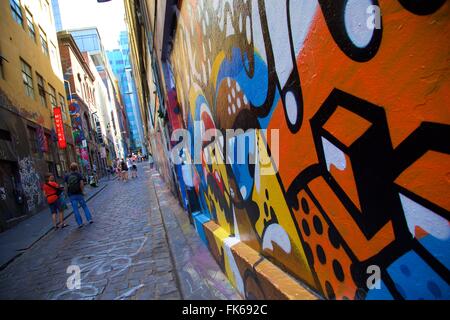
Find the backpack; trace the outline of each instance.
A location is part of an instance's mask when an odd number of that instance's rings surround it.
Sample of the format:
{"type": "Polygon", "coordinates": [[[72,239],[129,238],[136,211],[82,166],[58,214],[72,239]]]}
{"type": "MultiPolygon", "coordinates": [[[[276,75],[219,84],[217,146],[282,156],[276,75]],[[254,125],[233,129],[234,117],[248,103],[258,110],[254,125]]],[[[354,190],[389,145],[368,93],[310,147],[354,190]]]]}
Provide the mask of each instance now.
{"type": "Polygon", "coordinates": [[[82,192],[80,185],[80,180],[78,176],[74,174],[70,174],[67,180],[68,188],[68,192],[71,194],[81,194],[82,192]]]}

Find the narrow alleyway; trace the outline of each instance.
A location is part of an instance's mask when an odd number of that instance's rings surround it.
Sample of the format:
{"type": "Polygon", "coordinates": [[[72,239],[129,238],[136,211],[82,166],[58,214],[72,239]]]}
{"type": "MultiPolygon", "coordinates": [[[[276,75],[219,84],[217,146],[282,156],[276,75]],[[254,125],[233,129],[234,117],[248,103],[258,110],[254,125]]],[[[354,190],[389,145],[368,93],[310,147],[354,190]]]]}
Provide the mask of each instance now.
{"type": "Polygon", "coordinates": [[[200,240],[177,201],[165,186],[157,171],[149,169],[145,164],[140,164],[139,169],[140,178],[126,182],[112,181],[108,187],[88,203],[93,213],[94,223],[77,230],[73,215],[68,220],[70,226],[62,230],[51,232],[18,258],[0,273],[0,299],[140,299],[241,299],[200,240]],[[67,280],[72,274],[67,272],[69,266],[79,266],[81,273],[81,288],[72,290],[67,288],[67,280]]]}

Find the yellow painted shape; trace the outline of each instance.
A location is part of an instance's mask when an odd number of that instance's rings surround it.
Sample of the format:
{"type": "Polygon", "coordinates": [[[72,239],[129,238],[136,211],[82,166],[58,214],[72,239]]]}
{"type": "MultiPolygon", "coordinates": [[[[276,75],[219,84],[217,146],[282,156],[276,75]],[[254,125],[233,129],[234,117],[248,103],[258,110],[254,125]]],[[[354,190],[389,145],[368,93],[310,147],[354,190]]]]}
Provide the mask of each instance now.
{"type": "Polygon", "coordinates": [[[194,83],[193,82],[189,91],[189,98],[190,110],[192,118],[195,122],[196,99],[197,101],[198,96],[203,95],[203,93],[200,87],[194,83]]]}
{"type": "Polygon", "coordinates": [[[224,243],[225,239],[229,238],[231,236],[230,235],[226,230],[221,227],[220,227],[213,231],[213,233],[217,246],[218,247],[222,248],[224,261],[225,272],[228,278],[234,287],[236,287],[236,281],[233,273],[231,269],[228,256],[225,252],[225,247],[224,243]]]}
{"type": "Polygon", "coordinates": [[[212,67],[211,76],[212,79],[214,84],[214,88],[218,87],[217,86],[217,80],[220,67],[222,63],[225,58],[225,54],[222,50],[221,52],[219,52],[215,59],[212,67]]]}
{"type": "MultiPolygon", "coordinates": [[[[231,200],[229,196],[229,183],[225,165],[223,159],[219,160],[221,157],[216,151],[216,156],[213,156],[213,148],[208,147],[203,150],[208,153],[210,159],[212,159],[212,171],[211,173],[207,167],[206,171],[215,177],[215,171],[218,172],[224,186],[224,190],[225,190],[224,194],[225,200],[228,206],[230,206],[230,202],[231,200]]],[[[217,201],[213,200],[213,204],[216,209],[217,223],[228,232],[231,233],[230,226],[225,217],[225,213],[224,208],[220,207],[220,205],[217,201]]],[[[214,200],[213,190],[208,186],[208,192],[211,196],[214,200]]]]}
{"type": "MultiPolygon", "coordinates": [[[[264,229],[264,221],[265,217],[264,203],[266,200],[265,190],[267,189],[269,194],[269,200],[267,201],[269,214],[270,217],[270,207],[272,207],[276,216],[278,222],[286,232],[291,240],[292,254],[298,253],[301,263],[299,266],[304,280],[310,283],[313,283],[313,278],[311,270],[309,266],[297,231],[292,216],[288,207],[277,178],[276,174],[262,175],[261,172],[261,167],[259,172],[255,174],[255,180],[258,173],[260,175],[260,189],[259,193],[256,187],[256,182],[254,183],[252,199],[258,205],[260,212],[260,217],[256,223],[256,230],[259,236],[262,236],[264,229]]],[[[259,130],[255,132],[259,138],[258,149],[259,156],[261,163],[266,163],[269,158],[266,148],[262,139],[261,133],[259,130]]],[[[275,171],[273,164],[272,166],[273,173],[275,171]]]]}

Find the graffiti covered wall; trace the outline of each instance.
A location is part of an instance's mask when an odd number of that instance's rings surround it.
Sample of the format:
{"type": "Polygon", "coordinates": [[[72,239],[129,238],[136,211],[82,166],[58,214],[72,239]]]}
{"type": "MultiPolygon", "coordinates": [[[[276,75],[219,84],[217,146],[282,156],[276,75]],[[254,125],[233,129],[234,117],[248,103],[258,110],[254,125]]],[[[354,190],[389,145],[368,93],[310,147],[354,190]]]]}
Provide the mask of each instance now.
{"type": "Polygon", "coordinates": [[[248,298],[281,298],[270,291],[270,277],[257,277],[263,267],[262,256],[324,297],[331,299],[449,299],[450,237],[449,215],[450,137],[449,55],[450,9],[448,1],[304,0],[277,1],[185,0],[182,4],[171,60],[174,72],[178,99],[182,108],[184,124],[196,141],[201,140],[203,129],[258,129],[229,140],[218,139],[202,145],[201,164],[195,164],[192,178],[202,210],[195,216],[196,228],[234,285],[248,298]],[[215,151],[211,146],[237,145],[239,139],[255,142],[246,144],[245,151],[267,165],[226,163],[227,154],[215,151]],[[263,133],[261,129],[279,129],[279,143],[263,133]],[[274,150],[278,151],[277,162],[272,155],[274,150]]]}
{"type": "Polygon", "coordinates": [[[43,205],[44,198],[41,187],[41,179],[38,173],[36,172],[34,164],[31,158],[27,157],[19,160],[19,170],[22,187],[24,191],[27,196],[27,205],[29,210],[32,211],[38,206],[43,205]]]}
{"type": "Polygon", "coordinates": [[[6,230],[23,219],[25,215],[33,214],[44,208],[46,204],[40,186],[42,179],[48,168],[48,164],[45,158],[39,155],[49,151],[49,146],[45,134],[50,132],[42,127],[44,121],[32,122],[24,118],[25,114],[21,112],[15,103],[0,88],[0,129],[2,136],[0,139],[0,189],[2,190],[0,198],[0,232],[6,230]],[[35,128],[36,132],[36,137],[30,136],[29,128],[35,128]],[[34,153],[32,146],[35,142],[35,148],[34,153]]]}
{"type": "Polygon", "coordinates": [[[81,115],[82,113],[81,107],[76,99],[70,100],[69,110],[71,119],[73,139],[76,147],[78,159],[84,168],[89,165],[89,155],[87,147],[83,146],[83,142],[86,138],[84,132],[81,115]]]}

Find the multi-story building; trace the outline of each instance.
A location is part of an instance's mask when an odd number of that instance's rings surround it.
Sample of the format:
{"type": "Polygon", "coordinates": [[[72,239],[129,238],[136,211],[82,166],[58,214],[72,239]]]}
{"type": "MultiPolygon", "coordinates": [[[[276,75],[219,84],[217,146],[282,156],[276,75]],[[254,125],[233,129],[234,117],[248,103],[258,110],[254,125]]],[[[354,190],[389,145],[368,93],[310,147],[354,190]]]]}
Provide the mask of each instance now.
{"type": "Polygon", "coordinates": [[[72,128],[80,163],[84,173],[88,173],[95,168],[100,176],[106,174],[108,144],[105,142],[106,130],[102,125],[101,116],[103,113],[99,107],[99,103],[96,92],[97,88],[97,82],[101,81],[89,54],[80,51],[78,47],[70,33],[65,31],[60,31],[58,34],[58,40],[60,48],[62,65],[65,80],[67,81],[69,89],[69,109],[72,120],[72,128]],[[94,73],[97,73],[97,79],[94,73]]]}
{"type": "Polygon", "coordinates": [[[133,72],[130,59],[129,41],[127,32],[123,30],[120,34],[119,43],[120,47],[111,51],[107,51],[107,55],[112,69],[118,81],[126,111],[128,123],[130,130],[130,143],[129,147],[132,152],[140,152],[143,154],[147,154],[144,142],[144,134],[141,113],[137,95],[133,72]]]}
{"type": "MultiPolygon", "coordinates": [[[[170,153],[174,142],[170,141],[172,132],[183,127],[181,111],[178,105],[170,63],[168,50],[170,39],[171,23],[173,19],[176,1],[166,1],[160,2],[140,0],[124,1],[125,12],[129,38],[130,55],[138,98],[141,109],[141,113],[144,129],[144,135],[149,142],[153,157],[164,179],[169,185],[173,193],[180,195],[180,199],[184,197],[184,188],[181,177],[181,168],[170,161],[171,157],[170,153]]],[[[182,201],[184,205],[187,201],[182,201]]]]}
{"type": "Polygon", "coordinates": [[[61,13],[58,0],[51,0],[52,9],[53,11],[53,15],[55,26],[56,32],[62,31],[63,29],[62,21],[61,17],[61,13]]]}
{"type": "Polygon", "coordinates": [[[52,172],[58,179],[62,178],[70,162],[75,160],[75,155],[65,91],[58,46],[51,6],[48,0],[35,1],[31,0],[0,1],[0,179],[0,231],[8,228],[15,223],[43,208],[46,202],[40,188],[45,173],[52,172]],[[55,111],[58,124],[55,124],[55,111]]]}
{"type": "Polygon", "coordinates": [[[123,157],[127,155],[129,151],[128,142],[128,132],[126,122],[126,113],[123,105],[117,97],[121,95],[120,92],[115,92],[120,89],[115,87],[115,76],[109,64],[102,42],[99,32],[94,26],[89,28],[73,29],[69,30],[75,41],[82,52],[87,52],[91,58],[107,90],[109,102],[111,106],[112,114],[117,129],[117,136],[114,137],[115,140],[116,152],[119,157],[123,157]]]}
{"type": "MultiPolygon", "coordinates": [[[[116,148],[114,142],[119,135],[118,131],[112,110],[112,105],[109,96],[109,92],[102,78],[98,72],[91,58],[88,59],[88,64],[95,78],[94,86],[96,103],[97,103],[97,113],[94,114],[98,118],[95,124],[97,131],[97,136],[102,146],[102,157],[106,157],[106,163],[108,167],[113,165],[113,160],[117,158],[116,148]]],[[[117,150],[121,150],[118,145],[117,150]]],[[[87,56],[87,53],[83,54],[87,56]]]]}

